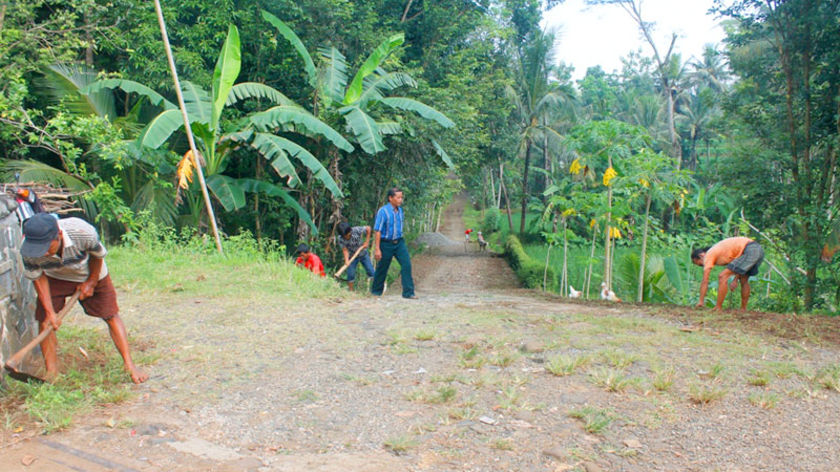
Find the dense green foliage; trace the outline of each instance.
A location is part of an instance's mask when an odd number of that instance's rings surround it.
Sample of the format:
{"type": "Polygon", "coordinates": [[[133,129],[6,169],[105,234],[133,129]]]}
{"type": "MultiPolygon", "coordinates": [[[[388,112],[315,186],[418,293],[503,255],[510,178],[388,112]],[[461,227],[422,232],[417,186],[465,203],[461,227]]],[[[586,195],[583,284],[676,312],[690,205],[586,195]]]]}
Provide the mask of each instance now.
{"type": "MultiPolygon", "coordinates": [[[[839,247],[837,138],[840,134],[840,2],[830,0],[716,1],[713,11],[727,20],[724,44],[708,46],[700,58],[680,56],[680,37],[627,55],[619,72],[591,68],[580,81],[553,51],[562,36],[540,29],[541,14],[558,1],[520,0],[435,1],[383,0],[352,2],[337,0],[212,2],[188,0],[164,5],[164,13],[188,103],[223,232],[232,235],[244,230],[289,247],[302,238],[315,244],[331,262],[331,231],[340,220],[369,225],[389,186],[404,188],[410,232],[430,230],[451,194],[465,187],[483,216],[475,223],[499,240],[516,231],[526,247],[552,245],[552,260],[564,254],[567,265],[582,256],[588,278],[603,278],[627,299],[690,302],[697,286],[676,281],[674,274],[688,274],[687,251],[740,233],[761,241],[769,255],[760,277],[772,280],[760,308],[837,311],[840,306],[840,263],[820,261],[821,249],[839,247]]],[[[151,217],[156,224],[203,233],[209,228],[195,182],[180,189],[176,167],[185,165],[186,134],[175,118],[173,90],[152,3],[133,0],[13,0],[0,7],[0,145],[5,177],[19,171],[25,180],[43,180],[85,193],[81,206],[111,239],[134,232],[151,217]]],[[[644,32],[654,26],[642,15],[638,0],[587,0],[595,8],[624,8],[627,20],[644,32]]],[[[552,264],[561,290],[562,269],[552,264]]]]}

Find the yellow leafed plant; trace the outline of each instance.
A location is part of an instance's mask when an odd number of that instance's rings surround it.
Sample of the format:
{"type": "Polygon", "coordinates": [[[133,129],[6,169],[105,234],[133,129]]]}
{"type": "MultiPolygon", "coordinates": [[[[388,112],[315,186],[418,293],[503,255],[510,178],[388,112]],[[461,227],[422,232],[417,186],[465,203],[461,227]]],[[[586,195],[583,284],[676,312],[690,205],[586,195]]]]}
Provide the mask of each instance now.
{"type": "Polygon", "coordinates": [[[583,167],[580,163],[580,159],[578,158],[571,163],[569,171],[572,174],[576,175],[580,173],[583,167]]]}
{"type": "Polygon", "coordinates": [[[611,238],[616,239],[620,239],[622,236],[619,229],[616,227],[610,227],[610,234],[611,238]]]}

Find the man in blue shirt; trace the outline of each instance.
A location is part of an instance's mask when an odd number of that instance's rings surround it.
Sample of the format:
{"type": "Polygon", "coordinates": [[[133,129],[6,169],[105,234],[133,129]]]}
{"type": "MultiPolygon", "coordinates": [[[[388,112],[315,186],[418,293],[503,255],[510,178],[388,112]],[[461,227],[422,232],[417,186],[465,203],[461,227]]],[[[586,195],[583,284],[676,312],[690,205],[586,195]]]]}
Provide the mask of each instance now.
{"type": "Polygon", "coordinates": [[[376,215],[374,227],[375,234],[374,257],[378,261],[371,290],[372,294],[378,296],[382,295],[387,274],[392,258],[396,257],[401,267],[402,297],[412,299],[416,299],[411,269],[411,262],[409,253],[403,237],[404,221],[404,213],[401,207],[403,202],[403,192],[395,187],[387,191],[388,203],[379,209],[376,215]]]}

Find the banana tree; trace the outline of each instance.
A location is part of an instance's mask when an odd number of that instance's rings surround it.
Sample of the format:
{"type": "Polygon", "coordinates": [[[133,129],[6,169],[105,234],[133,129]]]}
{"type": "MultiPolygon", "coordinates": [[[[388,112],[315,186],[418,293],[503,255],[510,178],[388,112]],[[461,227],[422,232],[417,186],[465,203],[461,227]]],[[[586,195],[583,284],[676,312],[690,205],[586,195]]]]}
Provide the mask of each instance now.
{"type": "MultiPolygon", "coordinates": [[[[412,98],[386,95],[401,87],[417,87],[416,81],[407,73],[386,71],[383,67],[386,59],[404,43],[404,35],[400,33],[388,37],[373,50],[351,78],[350,69],[345,56],[334,47],[322,47],[318,49],[318,65],[295,32],[281,20],[263,9],[262,17],[277,29],[278,33],[290,43],[303,61],[307,79],[313,93],[312,110],[317,116],[338,129],[342,127],[366,154],[374,155],[386,150],[384,142],[385,137],[405,132],[404,120],[400,112],[412,112],[445,128],[452,128],[455,124],[447,116],[432,107],[412,98]]],[[[332,176],[341,187],[339,164],[342,156],[332,147],[328,152],[329,166],[332,176]]],[[[431,148],[449,168],[454,168],[453,162],[442,147],[434,139],[430,139],[431,148]]],[[[333,197],[332,223],[337,224],[341,218],[341,203],[333,197]]]]}
{"type": "MultiPolygon", "coordinates": [[[[258,192],[282,198],[297,211],[301,219],[315,229],[309,215],[288,193],[283,187],[255,179],[234,178],[223,174],[229,159],[235,150],[247,148],[268,161],[279,176],[286,179],[288,187],[296,187],[302,182],[291,159],[297,160],[310,171],[313,178],[320,182],[337,198],[342,196],[342,192],[327,170],[313,154],[301,145],[279,133],[293,133],[308,137],[325,139],[338,148],[350,152],[354,149],[351,143],[328,125],[272,87],[252,82],[235,83],[241,68],[240,40],[237,28],[231,25],[215,66],[210,93],[189,81],[183,81],[182,89],[193,132],[198,139],[201,163],[204,167],[208,187],[226,211],[233,211],[245,206],[245,192],[258,192]],[[236,121],[224,130],[219,123],[224,109],[247,99],[264,99],[273,105],[268,109],[252,113],[236,121]]],[[[147,97],[151,103],[163,109],[143,130],[136,140],[140,145],[155,149],[165,144],[183,125],[180,113],[175,106],[161,95],[139,83],[122,79],[106,79],[93,84],[86,91],[93,92],[104,88],[117,89],[147,97]]]]}

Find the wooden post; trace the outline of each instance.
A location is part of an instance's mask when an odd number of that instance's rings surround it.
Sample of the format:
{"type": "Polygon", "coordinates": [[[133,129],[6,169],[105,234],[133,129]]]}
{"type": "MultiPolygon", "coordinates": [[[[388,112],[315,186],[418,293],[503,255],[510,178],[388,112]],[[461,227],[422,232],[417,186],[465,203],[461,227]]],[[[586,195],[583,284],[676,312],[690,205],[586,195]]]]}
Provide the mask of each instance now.
{"type": "Polygon", "coordinates": [[[196,147],[188,115],[186,109],[177,73],[176,67],[170,45],[160,2],[160,0],[155,0],[155,7],[169,65],[173,78],[176,94],[183,119],[186,133],[190,149],[196,161],[196,168],[209,219],[214,236],[218,252],[223,255],[223,251],[212,205],[207,188],[202,167],[202,161],[196,147]]]}

